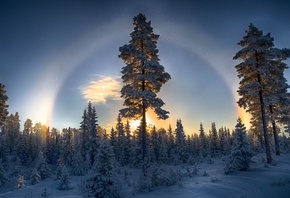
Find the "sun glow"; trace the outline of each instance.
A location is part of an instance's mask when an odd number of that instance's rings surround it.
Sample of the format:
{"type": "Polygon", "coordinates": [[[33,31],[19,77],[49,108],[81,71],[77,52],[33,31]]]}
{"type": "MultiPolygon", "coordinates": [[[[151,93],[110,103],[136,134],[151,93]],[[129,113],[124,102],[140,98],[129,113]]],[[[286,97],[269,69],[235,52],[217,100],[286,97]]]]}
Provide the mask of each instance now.
{"type": "Polygon", "coordinates": [[[249,130],[250,126],[250,121],[251,115],[248,113],[242,108],[239,108],[238,106],[238,115],[241,119],[243,124],[246,126],[247,130],[249,130]]]}
{"type": "Polygon", "coordinates": [[[142,121],[138,120],[132,120],[129,122],[130,124],[131,131],[133,131],[137,129],[140,125],[140,122],[142,121]]]}
{"type": "MultiPolygon", "coordinates": [[[[130,122],[129,120],[130,126],[131,131],[134,131],[140,126],[141,120],[131,120],[130,122]]],[[[154,124],[150,118],[149,117],[147,113],[146,116],[146,121],[147,127],[151,125],[155,125],[154,124]]]]}
{"type": "Polygon", "coordinates": [[[29,118],[33,120],[34,124],[39,122],[44,125],[49,126],[51,125],[51,117],[53,106],[53,100],[52,96],[46,95],[47,96],[41,95],[43,96],[39,96],[37,100],[35,100],[36,102],[31,103],[28,105],[29,107],[30,112],[33,112],[33,114],[29,115],[29,118]]]}
{"type": "MultiPolygon", "coordinates": [[[[31,91],[34,94],[27,97],[26,105],[24,104],[24,113],[25,118],[32,119],[33,123],[41,122],[41,123],[49,126],[56,125],[55,120],[52,119],[52,115],[56,98],[63,85],[69,77],[74,71],[76,69],[82,66],[84,62],[97,52],[101,51],[110,43],[121,35],[120,32],[110,31],[111,27],[125,23],[119,20],[112,20],[109,26],[107,23],[104,27],[99,27],[86,32],[78,38],[73,40],[60,51],[51,57],[51,60],[37,63],[38,65],[42,65],[43,71],[35,81],[36,82],[31,91]]],[[[113,87],[113,91],[115,91],[117,83],[112,79],[110,85],[114,85],[116,86],[110,86],[110,92],[113,87]]],[[[105,95],[104,98],[117,99],[116,95],[112,94],[110,95],[105,95]]]]}

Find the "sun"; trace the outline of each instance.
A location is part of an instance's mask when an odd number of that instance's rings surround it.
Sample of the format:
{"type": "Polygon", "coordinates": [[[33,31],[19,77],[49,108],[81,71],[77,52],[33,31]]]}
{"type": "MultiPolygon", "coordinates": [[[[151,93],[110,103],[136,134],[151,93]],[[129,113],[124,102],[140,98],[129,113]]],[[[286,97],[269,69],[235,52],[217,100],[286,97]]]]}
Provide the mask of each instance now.
{"type": "MultiPolygon", "coordinates": [[[[140,126],[141,120],[130,120],[129,123],[130,123],[130,127],[131,131],[134,131],[140,126]]],[[[152,125],[154,125],[152,121],[149,117],[147,113],[146,115],[146,120],[147,126],[152,125]]]]}
{"type": "Polygon", "coordinates": [[[137,129],[140,125],[140,122],[142,121],[138,120],[131,120],[130,122],[129,120],[131,130],[133,131],[137,129]]]}

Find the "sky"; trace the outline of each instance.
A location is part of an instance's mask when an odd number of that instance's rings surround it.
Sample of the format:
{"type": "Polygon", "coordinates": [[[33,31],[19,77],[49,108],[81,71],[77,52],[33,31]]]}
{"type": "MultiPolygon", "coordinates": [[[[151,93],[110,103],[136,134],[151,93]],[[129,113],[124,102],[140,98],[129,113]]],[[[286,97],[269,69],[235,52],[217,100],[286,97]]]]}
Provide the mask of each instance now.
{"type": "MultiPolygon", "coordinates": [[[[152,112],[148,112],[148,119],[150,123],[160,127],[168,128],[169,123],[175,128],[176,119],[181,119],[186,134],[198,133],[200,123],[203,123],[205,129],[209,131],[212,121],[219,127],[223,126],[233,129],[239,115],[246,121],[246,117],[237,106],[237,90],[239,81],[234,67],[240,62],[232,59],[241,48],[236,44],[242,39],[249,24],[252,23],[265,33],[270,32],[274,39],[275,46],[279,48],[290,48],[290,1],[284,0],[254,0],[236,1],[226,0],[222,1],[206,0],[157,1],[147,0],[94,1],[90,0],[44,1],[8,1],[0,0],[0,82],[6,86],[10,113],[19,112],[22,127],[26,119],[31,119],[34,124],[38,122],[60,129],[70,127],[79,128],[83,112],[90,100],[97,110],[98,118],[98,124],[103,128],[109,129],[115,125],[119,109],[123,108],[123,101],[120,97],[120,90],[123,85],[120,72],[125,63],[118,57],[120,47],[129,42],[130,34],[133,30],[133,17],[142,12],[152,22],[153,32],[160,35],[157,45],[160,61],[172,78],[161,89],[158,95],[165,103],[164,109],[170,112],[170,118],[165,121],[157,120],[152,112]]],[[[286,70],[285,77],[290,81],[290,72],[286,70]]],[[[285,62],[290,65],[289,59],[285,62]]]]}

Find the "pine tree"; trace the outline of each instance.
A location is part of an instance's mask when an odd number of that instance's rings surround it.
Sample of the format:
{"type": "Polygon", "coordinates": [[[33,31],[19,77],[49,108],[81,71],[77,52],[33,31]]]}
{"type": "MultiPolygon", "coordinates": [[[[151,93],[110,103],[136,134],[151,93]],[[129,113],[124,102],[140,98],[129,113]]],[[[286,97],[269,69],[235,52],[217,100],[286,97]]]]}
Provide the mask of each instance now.
{"type": "Polygon", "coordinates": [[[63,160],[65,165],[70,166],[71,166],[73,158],[74,151],[73,138],[73,134],[71,129],[69,126],[69,129],[63,129],[62,134],[61,151],[60,155],[62,159],[63,160]]]}
{"type": "Polygon", "coordinates": [[[40,140],[35,133],[30,133],[28,139],[28,147],[29,159],[30,165],[34,164],[37,158],[39,153],[41,150],[41,145],[39,144],[40,140]]]}
{"type": "Polygon", "coordinates": [[[220,152],[223,156],[225,153],[225,147],[226,143],[225,136],[224,128],[222,126],[219,130],[218,135],[219,139],[218,137],[218,143],[220,150],[220,152]]]}
{"type": "Polygon", "coordinates": [[[82,155],[80,151],[77,151],[77,152],[73,157],[71,168],[71,171],[72,175],[78,176],[82,176],[85,175],[86,171],[87,171],[85,162],[84,161],[82,157],[82,155]]]}
{"type": "Polygon", "coordinates": [[[211,132],[210,146],[211,148],[211,157],[217,157],[219,154],[218,139],[218,135],[216,127],[214,122],[212,123],[211,132]]]}
{"type": "Polygon", "coordinates": [[[199,132],[200,130],[199,139],[200,149],[201,155],[204,159],[205,158],[208,156],[209,152],[208,140],[205,134],[204,129],[202,123],[200,123],[200,128],[199,132]]]}
{"type": "Polygon", "coordinates": [[[83,113],[83,117],[82,115],[83,120],[82,120],[80,128],[81,128],[81,144],[80,142],[81,148],[81,152],[83,160],[85,161],[86,159],[88,148],[89,137],[88,124],[87,110],[85,109],[83,113]]]}
{"type": "MultiPolygon", "coordinates": [[[[45,149],[47,139],[45,138],[47,138],[48,128],[47,126],[42,124],[39,122],[35,124],[33,128],[33,133],[34,133],[36,137],[36,141],[40,149],[43,149],[43,146],[45,149]]],[[[46,151],[42,150],[44,154],[46,153],[44,152],[46,151]]],[[[36,155],[37,158],[38,154],[38,152],[36,155]]]]}
{"type": "Polygon", "coordinates": [[[6,117],[4,124],[2,128],[3,131],[6,136],[7,140],[7,143],[9,147],[9,150],[10,154],[11,154],[16,151],[17,147],[16,146],[20,136],[20,120],[18,112],[17,111],[14,115],[12,114],[6,117]]]}
{"type": "Polygon", "coordinates": [[[199,139],[197,134],[195,132],[194,134],[188,135],[187,136],[186,142],[187,146],[188,158],[188,164],[193,165],[195,164],[197,160],[200,156],[199,139]]]}
{"type": "Polygon", "coordinates": [[[4,185],[8,182],[8,178],[5,170],[4,167],[4,166],[1,158],[0,161],[0,187],[4,185]]]}
{"type": "Polygon", "coordinates": [[[20,134],[19,140],[17,144],[17,156],[20,158],[22,165],[27,166],[29,165],[30,154],[29,151],[29,146],[28,142],[29,138],[28,134],[23,132],[24,133],[20,134]]]}
{"type": "Polygon", "coordinates": [[[159,148],[157,161],[159,164],[163,164],[168,162],[168,150],[167,145],[166,143],[168,138],[167,135],[166,130],[163,128],[162,128],[158,130],[158,142],[159,148]]]}
{"type": "Polygon", "coordinates": [[[59,185],[57,189],[60,190],[70,190],[72,188],[71,185],[69,174],[67,169],[65,165],[63,165],[61,171],[61,176],[59,185]]]}
{"type": "Polygon", "coordinates": [[[61,157],[58,161],[55,174],[55,180],[60,180],[61,179],[62,169],[63,165],[64,167],[64,161],[61,157]]]}
{"type": "Polygon", "coordinates": [[[267,133],[267,129],[266,125],[271,124],[275,142],[276,155],[280,155],[279,147],[278,134],[276,122],[283,124],[286,124],[290,122],[289,111],[290,100],[287,91],[289,87],[284,76],[284,70],[288,67],[283,61],[290,57],[290,49],[278,49],[274,47],[274,38],[270,36],[270,32],[264,36],[262,32],[251,23],[247,32],[247,34],[241,42],[238,44],[245,48],[236,54],[235,59],[243,59],[244,62],[236,66],[239,73],[239,77],[244,79],[240,87],[240,94],[244,98],[239,100],[239,105],[247,109],[252,115],[252,122],[253,128],[260,129],[263,125],[263,130],[268,163],[271,161],[267,133]]]}
{"type": "Polygon", "coordinates": [[[9,179],[14,186],[12,187],[17,187],[18,183],[18,180],[21,175],[23,175],[23,170],[20,159],[17,157],[16,157],[13,159],[14,163],[12,164],[12,168],[10,170],[9,179]]]}
{"type": "Polygon", "coordinates": [[[7,97],[6,92],[5,85],[1,83],[0,84],[0,133],[1,131],[3,126],[6,118],[8,115],[8,103],[7,105],[8,95],[7,97]]]}
{"type": "Polygon", "coordinates": [[[23,134],[27,135],[28,137],[33,131],[33,124],[31,119],[27,119],[24,124],[23,134]]]}
{"type": "Polygon", "coordinates": [[[152,129],[150,133],[149,131],[149,141],[148,148],[149,152],[148,156],[149,154],[149,158],[150,160],[148,161],[155,163],[157,162],[157,159],[159,154],[159,150],[158,146],[159,148],[158,141],[158,135],[155,127],[154,125],[152,129]]]}
{"type": "Polygon", "coordinates": [[[174,137],[171,125],[169,125],[168,132],[168,139],[167,143],[168,153],[167,151],[169,160],[171,162],[175,161],[174,160],[175,154],[175,150],[174,137]]]}
{"type": "Polygon", "coordinates": [[[116,147],[117,153],[116,158],[120,164],[122,166],[126,165],[125,164],[125,132],[123,123],[121,121],[121,117],[119,113],[117,120],[116,128],[117,136],[117,149],[116,147]]]}
{"type": "Polygon", "coordinates": [[[46,142],[44,153],[48,164],[56,165],[58,162],[59,157],[60,159],[61,149],[62,151],[61,144],[61,137],[60,133],[56,128],[52,128],[50,132],[49,130],[49,126],[47,129],[46,142]]]}
{"type": "Polygon", "coordinates": [[[81,134],[82,132],[81,139],[81,151],[83,158],[86,162],[88,164],[89,168],[91,168],[95,162],[99,140],[97,126],[98,128],[97,121],[97,116],[95,107],[92,107],[92,106],[91,102],[89,102],[87,107],[84,111],[81,124],[81,134]]]}
{"type": "Polygon", "coordinates": [[[8,160],[8,147],[6,137],[6,135],[0,133],[0,160],[3,164],[7,164],[6,163],[8,160]]]}
{"type": "MultiPolygon", "coordinates": [[[[142,163],[142,151],[143,151],[142,147],[143,139],[142,134],[140,129],[141,127],[140,125],[134,132],[132,140],[132,147],[133,161],[133,165],[138,168],[141,167],[142,163]]],[[[143,166],[144,164],[146,162],[143,162],[143,166]]],[[[147,147],[146,148],[147,150],[147,147]]]]}
{"type": "Polygon", "coordinates": [[[51,171],[45,158],[44,157],[42,152],[40,152],[38,156],[38,158],[36,164],[36,169],[37,171],[40,175],[42,179],[46,179],[47,178],[51,175],[51,171]]]}
{"type": "Polygon", "coordinates": [[[124,153],[124,161],[125,165],[127,165],[131,162],[132,156],[132,140],[131,142],[132,137],[130,129],[130,125],[128,119],[127,122],[124,128],[125,132],[125,136],[124,153]]]}
{"type": "Polygon", "coordinates": [[[250,167],[249,165],[251,161],[251,157],[253,156],[248,139],[246,133],[246,129],[240,118],[238,118],[237,123],[235,129],[235,141],[234,146],[231,152],[229,160],[226,165],[225,172],[225,174],[231,174],[237,171],[245,171],[250,167]]]}
{"type": "Polygon", "coordinates": [[[268,133],[266,115],[265,92],[267,92],[265,85],[267,82],[267,74],[269,74],[269,67],[265,61],[267,59],[269,48],[273,46],[272,38],[268,35],[264,36],[262,32],[252,24],[250,24],[245,36],[244,36],[242,40],[237,44],[244,48],[238,52],[234,57],[234,59],[241,59],[245,61],[235,66],[237,70],[239,79],[241,79],[239,88],[238,93],[241,97],[238,101],[239,106],[245,109],[252,114],[252,118],[255,119],[260,117],[257,115],[261,115],[261,123],[262,121],[264,139],[265,143],[267,162],[270,163],[272,162],[271,150],[270,149],[268,133]]]}
{"type": "Polygon", "coordinates": [[[195,152],[195,158],[199,158],[200,156],[201,151],[200,144],[200,140],[198,134],[194,133],[194,142],[195,148],[194,146],[195,152]]]}
{"type": "Polygon", "coordinates": [[[115,156],[118,154],[117,138],[117,134],[116,130],[112,127],[111,129],[110,136],[110,144],[113,148],[113,149],[115,156]]]}
{"type": "MultiPolygon", "coordinates": [[[[279,141],[278,132],[277,122],[281,124],[287,125],[290,121],[289,111],[290,101],[289,94],[287,90],[290,88],[284,75],[284,70],[288,68],[288,67],[283,61],[290,57],[290,49],[282,49],[282,50],[275,48],[271,48],[268,55],[273,57],[266,61],[269,66],[269,72],[271,73],[267,74],[268,79],[269,78],[267,82],[265,82],[267,87],[267,92],[265,92],[266,103],[268,107],[267,111],[269,115],[272,129],[274,137],[275,145],[276,155],[280,155],[279,141]]],[[[268,34],[271,39],[275,40],[268,34]]],[[[274,46],[273,41],[271,44],[274,46]]]]}
{"type": "Polygon", "coordinates": [[[175,138],[175,143],[176,153],[178,157],[179,162],[185,163],[187,159],[187,154],[185,134],[184,132],[182,123],[180,119],[176,121],[175,138]]]}
{"type": "Polygon", "coordinates": [[[134,30],[131,34],[131,39],[128,45],[125,45],[119,48],[120,53],[119,57],[122,58],[126,66],[123,67],[121,73],[123,74],[122,79],[125,84],[121,91],[121,97],[125,98],[124,105],[126,108],[120,110],[121,115],[128,118],[136,118],[134,119],[142,118],[142,129],[143,141],[142,145],[143,153],[143,163],[145,163],[146,153],[146,112],[148,108],[152,108],[157,115],[159,119],[167,119],[169,112],[161,108],[165,103],[156,95],[160,90],[162,85],[168,81],[171,78],[169,74],[164,71],[164,67],[159,64],[158,51],[156,48],[157,40],[160,36],[153,33],[153,29],[151,26],[151,21],[147,22],[144,14],[139,14],[133,18],[134,30]]]}
{"type": "Polygon", "coordinates": [[[115,158],[113,150],[106,136],[105,136],[103,140],[100,142],[100,146],[96,162],[94,169],[94,176],[86,180],[86,187],[91,198],[92,197],[102,197],[107,198],[105,197],[111,198],[120,197],[118,189],[119,187],[117,182],[116,181],[115,162],[115,158]]]}
{"type": "Polygon", "coordinates": [[[97,150],[99,146],[97,131],[97,115],[95,107],[90,107],[91,103],[89,103],[88,108],[89,127],[90,134],[89,149],[89,158],[91,166],[93,166],[96,160],[97,150]]]}
{"type": "Polygon", "coordinates": [[[230,153],[231,147],[232,138],[230,134],[229,129],[228,130],[225,126],[224,129],[221,129],[220,144],[224,145],[222,147],[223,151],[223,155],[228,155],[230,153]]]}
{"type": "Polygon", "coordinates": [[[20,175],[18,179],[18,183],[17,188],[22,188],[20,189],[25,188],[26,184],[26,179],[25,181],[24,176],[20,175]]]}
{"type": "Polygon", "coordinates": [[[31,178],[31,184],[34,185],[38,183],[40,183],[41,179],[41,177],[36,169],[33,169],[32,174],[30,178],[31,178]]]}

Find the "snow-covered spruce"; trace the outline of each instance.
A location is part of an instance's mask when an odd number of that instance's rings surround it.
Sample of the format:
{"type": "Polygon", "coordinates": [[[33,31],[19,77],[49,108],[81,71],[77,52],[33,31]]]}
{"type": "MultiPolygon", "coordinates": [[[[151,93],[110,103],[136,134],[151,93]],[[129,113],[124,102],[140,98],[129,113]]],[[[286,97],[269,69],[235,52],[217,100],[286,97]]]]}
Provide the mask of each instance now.
{"type": "Polygon", "coordinates": [[[30,178],[31,178],[31,184],[34,185],[38,183],[40,183],[41,179],[41,177],[36,169],[33,169],[32,174],[30,178]]]}
{"type": "Polygon", "coordinates": [[[237,123],[235,129],[235,139],[234,146],[229,157],[229,161],[226,164],[225,170],[225,174],[231,174],[237,171],[245,171],[250,167],[249,165],[251,161],[251,158],[253,155],[249,142],[246,135],[246,129],[240,118],[238,118],[237,123]]]}
{"type": "Polygon", "coordinates": [[[94,176],[86,180],[85,188],[87,189],[88,197],[114,198],[121,197],[119,189],[120,189],[119,184],[117,181],[116,177],[115,166],[115,157],[112,146],[110,144],[106,136],[106,134],[104,138],[100,143],[100,147],[97,155],[96,162],[94,166],[94,176]]]}
{"type": "Polygon", "coordinates": [[[6,171],[4,169],[3,163],[1,158],[0,160],[0,187],[4,185],[8,182],[8,179],[6,171]]]}
{"type": "Polygon", "coordinates": [[[65,165],[63,165],[61,170],[61,174],[60,181],[58,188],[60,190],[68,190],[72,189],[71,184],[71,183],[68,171],[65,165]]]}
{"type": "Polygon", "coordinates": [[[26,179],[25,181],[24,176],[20,175],[18,179],[17,189],[18,188],[25,188],[26,184],[26,179]]]}
{"type": "Polygon", "coordinates": [[[180,118],[176,123],[176,128],[174,132],[175,132],[175,147],[178,160],[178,164],[180,163],[184,163],[186,162],[188,158],[186,149],[186,145],[185,134],[181,120],[180,118]]]}
{"type": "Polygon", "coordinates": [[[84,168],[87,170],[92,168],[95,162],[99,142],[98,129],[97,131],[98,126],[97,121],[97,115],[95,107],[92,107],[92,106],[91,102],[89,102],[87,107],[84,111],[80,128],[81,128],[81,139],[80,148],[82,157],[85,163],[82,164],[86,165],[88,166],[84,168]]]}
{"type": "Polygon", "coordinates": [[[85,163],[83,159],[80,151],[78,151],[73,157],[73,159],[71,169],[71,174],[75,176],[81,176],[85,175],[87,171],[86,170],[85,163]]]}
{"type": "Polygon", "coordinates": [[[37,171],[40,175],[42,179],[46,179],[46,178],[50,177],[51,173],[51,171],[48,164],[46,160],[46,157],[45,159],[42,152],[39,152],[38,159],[37,157],[36,169],[37,171]]]}

